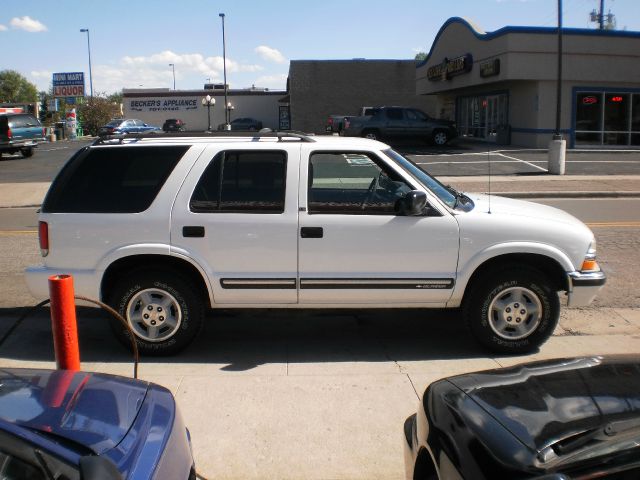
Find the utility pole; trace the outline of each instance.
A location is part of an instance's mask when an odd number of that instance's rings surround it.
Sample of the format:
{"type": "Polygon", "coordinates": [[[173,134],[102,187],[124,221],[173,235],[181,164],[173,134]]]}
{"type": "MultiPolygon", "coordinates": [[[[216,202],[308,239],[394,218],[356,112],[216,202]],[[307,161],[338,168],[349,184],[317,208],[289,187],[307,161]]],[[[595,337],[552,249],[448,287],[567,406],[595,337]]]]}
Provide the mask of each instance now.
{"type": "Polygon", "coordinates": [[[593,9],[590,13],[590,21],[595,23],[597,22],[600,30],[610,29],[614,29],[616,24],[615,20],[615,16],[609,9],[609,13],[605,15],[604,12],[604,0],[600,0],[599,5],[599,11],[593,9]],[[605,22],[605,16],[606,18],[606,25],[605,22]]]}

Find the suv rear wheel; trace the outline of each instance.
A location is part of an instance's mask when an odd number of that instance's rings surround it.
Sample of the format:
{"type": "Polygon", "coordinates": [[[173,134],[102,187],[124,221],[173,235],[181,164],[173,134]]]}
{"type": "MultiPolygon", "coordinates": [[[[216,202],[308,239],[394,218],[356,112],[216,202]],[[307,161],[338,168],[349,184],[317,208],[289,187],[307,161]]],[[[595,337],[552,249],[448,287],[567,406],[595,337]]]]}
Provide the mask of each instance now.
{"type": "Polygon", "coordinates": [[[27,158],[33,156],[33,148],[23,148],[22,150],[21,148],[21,153],[24,158],[27,158]]]}
{"type": "MultiPolygon", "coordinates": [[[[110,303],[125,319],[133,331],[141,353],[151,355],[169,355],[177,353],[186,347],[201,330],[204,322],[204,304],[197,294],[197,289],[187,280],[172,272],[158,271],[137,271],[122,276],[112,293],[110,303]]],[[[112,320],[112,327],[118,339],[126,346],[130,345],[129,331],[119,322],[112,320]]]]}
{"type": "Polygon", "coordinates": [[[494,352],[512,354],[524,354],[537,349],[553,332],[558,322],[560,310],[558,294],[550,287],[550,283],[541,272],[533,268],[516,266],[494,271],[478,279],[468,287],[471,293],[465,301],[464,314],[467,324],[477,341],[494,352]]]}

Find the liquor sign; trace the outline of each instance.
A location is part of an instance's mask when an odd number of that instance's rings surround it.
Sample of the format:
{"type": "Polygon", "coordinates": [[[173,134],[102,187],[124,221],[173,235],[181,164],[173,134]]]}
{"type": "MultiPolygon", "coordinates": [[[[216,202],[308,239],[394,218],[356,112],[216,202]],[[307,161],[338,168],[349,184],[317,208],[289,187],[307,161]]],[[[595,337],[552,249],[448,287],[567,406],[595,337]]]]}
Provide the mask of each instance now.
{"type": "Polygon", "coordinates": [[[84,72],[67,72],[65,73],[53,73],[53,97],[84,97],[85,84],[84,79],[84,72]]]}

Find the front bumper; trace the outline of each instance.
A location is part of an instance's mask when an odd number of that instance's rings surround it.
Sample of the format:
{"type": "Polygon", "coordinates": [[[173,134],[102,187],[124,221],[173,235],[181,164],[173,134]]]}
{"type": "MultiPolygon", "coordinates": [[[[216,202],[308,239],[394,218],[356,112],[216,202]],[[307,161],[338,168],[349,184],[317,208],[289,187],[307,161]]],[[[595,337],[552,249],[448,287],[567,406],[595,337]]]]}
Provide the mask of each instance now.
{"type": "Polygon", "coordinates": [[[403,448],[405,468],[405,478],[408,480],[413,480],[417,453],[414,447],[417,443],[416,438],[416,423],[417,415],[413,414],[404,421],[404,436],[403,448]]]}
{"type": "Polygon", "coordinates": [[[569,284],[568,301],[568,307],[577,307],[586,306],[590,304],[606,282],[606,276],[603,271],[591,272],[581,272],[570,272],[568,275],[569,284]]]}

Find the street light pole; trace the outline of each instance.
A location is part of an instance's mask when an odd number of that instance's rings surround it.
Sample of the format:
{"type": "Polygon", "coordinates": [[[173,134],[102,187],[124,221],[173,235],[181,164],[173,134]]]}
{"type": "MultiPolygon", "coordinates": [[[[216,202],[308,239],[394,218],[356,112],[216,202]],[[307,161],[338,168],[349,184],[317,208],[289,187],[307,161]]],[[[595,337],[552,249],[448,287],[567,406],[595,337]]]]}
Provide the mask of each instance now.
{"type": "Polygon", "coordinates": [[[205,96],[207,97],[202,98],[202,102],[201,100],[202,105],[207,107],[208,121],[208,126],[207,131],[212,132],[210,111],[211,107],[215,106],[215,98],[214,98],[209,95],[205,96]]]}
{"type": "Polygon", "coordinates": [[[175,65],[172,63],[171,63],[168,65],[172,67],[173,77],[173,89],[175,92],[176,87],[175,82],[175,65]]]}
{"type": "MultiPolygon", "coordinates": [[[[224,12],[219,14],[222,20],[222,28],[223,50],[223,67],[224,83],[224,87],[225,105],[229,104],[228,103],[227,90],[226,65],[226,52],[225,29],[225,16],[224,12]]],[[[225,109],[225,129],[230,130],[227,111],[225,109]]]]}
{"type": "Polygon", "coordinates": [[[85,33],[86,31],[87,35],[88,59],[89,61],[89,69],[90,89],[90,98],[92,99],[93,95],[92,76],[91,58],[90,41],[90,34],[89,29],[80,29],[80,32],[85,33]]]}

